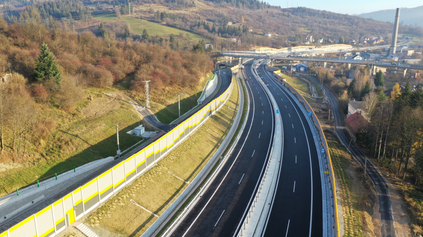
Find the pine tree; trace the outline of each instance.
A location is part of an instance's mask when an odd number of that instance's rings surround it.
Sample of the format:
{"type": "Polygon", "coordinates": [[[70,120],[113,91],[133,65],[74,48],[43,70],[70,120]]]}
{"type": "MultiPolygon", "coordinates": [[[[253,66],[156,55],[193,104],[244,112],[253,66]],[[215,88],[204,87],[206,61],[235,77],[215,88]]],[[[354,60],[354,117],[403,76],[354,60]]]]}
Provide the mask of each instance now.
{"type": "Polygon", "coordinates": [[[99,30],[100,36],[104,38],[106,37],[107,33],[106,29],[103,23],[100,23],[99,30]]]}
{"type": "Polygon", "coordinates": [[[41,46],[41,50],[39,54],[38,53],[38,57],[34,71],[34,76],[36,80],[42,83],[48,80],[53,80],[56,84],[60,85],[61,83],[62,78],[61,77],[61,73],[56,62],[56,58],[55,57],[49,50],[47,44],[43,43],[41,46]]]}
{"type": "Polygon", "coordinates": [[[150,38],[149,37],[148,33],[146,29],[144,29],[142,35],[142,40],[144,41],[146,41],[150,38]]]}

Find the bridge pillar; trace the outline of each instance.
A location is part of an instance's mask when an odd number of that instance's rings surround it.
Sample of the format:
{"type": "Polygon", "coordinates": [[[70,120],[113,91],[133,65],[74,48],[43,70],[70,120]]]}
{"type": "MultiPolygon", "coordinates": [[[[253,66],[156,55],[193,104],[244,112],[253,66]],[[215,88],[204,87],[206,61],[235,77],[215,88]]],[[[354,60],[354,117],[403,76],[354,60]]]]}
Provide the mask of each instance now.
{"type": "Polygon", "coordinates": [[[376,75],[377,69],[378,68],[374,65],[372,65],[371,68],[371,75],[376,75]]]}
{"type": "Polygon", "coordinates": [[[324,62],[323,65],[324,68],[326,68],[327,62],[324,62]]]}
{"type": "Polygon", "coordinates": [[[242,63],[241,56],[239,59],[239,65],[243,64],[242,63]]]}
{"type": "Polygon", "coordinates": [[[232,61],[233,57],[229,57],[230,64],[232,64],[232,61]]]}
{"type": "Polygon", "coordinates": [[[273,68],[274,60],[274,59],[271,59],[271,65],[273,68]]]}
{"type": "Polygon", "coordinates": [[[352,69],[351,68],[351,63],[348,63],[347,66],[348,66],[348,70],[352,69]]]}
{"type": "Polygon", "coordinates": [[[407,68],[405,68],[403,72],[403,78],[405,78],[407,72],[407,68]]]}

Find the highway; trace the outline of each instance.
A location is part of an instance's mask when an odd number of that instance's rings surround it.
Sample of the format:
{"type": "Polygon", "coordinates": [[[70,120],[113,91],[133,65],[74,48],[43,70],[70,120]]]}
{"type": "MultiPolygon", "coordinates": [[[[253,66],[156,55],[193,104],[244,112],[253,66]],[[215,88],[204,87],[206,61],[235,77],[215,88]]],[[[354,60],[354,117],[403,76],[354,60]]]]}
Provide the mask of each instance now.
{"type": "MultiPolygon", "coordinates": [[[[356,147],[354,143],[350,143],[350,139],[346,135],[344,131],[344,127],[343,120],[338,104],[337,99],[329,89],[325,86],[321,86],[330,101],[331,107],[335,120],[336,132],[339,138],[345,147],[349,147],[349,151],[362,166],[367,166],[366,170],[368,175],[372,180],[375,185],[379,201],[379,210],[381,217],[381,235],[385,237],[392,237],[396,236],[395,231],[393,216],[389,191],[388,185],[385,180],[372,163],[368,161],[366,163],[366,158],[364,154],[356,147]]],[[[313,77],[309,76],[316,84],[321,85],[320,81],[313,77]]]]}
{"type": "Polygon", "coordinates": [[[271,78],[272,76],[266,72],[263,64],[257,70],[259,75],[270,90],[277,102],[281,113],[284,130],[284,150],[282,165],[281,175],[279,180],[277,192],[264,236],[322,236],[323,232],[322,213],[322,192],[319,165],[317,151],[310,128],[303,113],[293,99],[286,94],[281,85],[271,78]]]}
{"type": "MultiPolygon", "coordinates": [[[[115,160],[104,166],[89,174],[84,177],[77,176],[77,177],[59,185],[53,186],[54,191],[45,192],[43,193],[45,197],[38,203],[33,205],[24,211],[16,214],[0,224],[0,233],[1,233],[16,224],[20,222],[29,216],[41,210],[59,199],[71,191],[93,179],[104,172],[108,170],[123,160],[128,158],[143,148],[161,137],[164,133],[163,131],[161,134],[148,142],[145,142],[135,148],[131,151],[124,155],[119,159],[115,160]]],[[[221,75],[221,79],[220,88],[215,91],[217,92],[202,104],[205,105],[210,101],[220,95],[227,89],[230,84],[232,78],[232,74],[230,69],[226,69],[221,75]]],[[[195,109],[191,110],[188,117],[196,112],[203,107],[199,106],[195,109]]],[[[169,128],[164,129],[166,132],[169,128]]],[[[175,123],[176,125],[180,120],[175,123]]],[[[187,117],[184,116],[185,120],[187,117]]]]}
{"type": "MultiPolygon", "coordinates": [[[[248,80],[246,84],[248,92],[250,110],[246,118],[246,126],[234,150],[223,168],[201,199],[171,236],[231,236],[235,234],[238,224],[242,221],[244,212],[250,206],[250,202],[256,191],[257,185],[261,178],[264,166],[267,162],[272,142],[274,122],[273,114],[269,99],[260,85],[256,80],[248,80]]],[[[243,71],[245,78],[252,77],[251,70],[251,63],[248,63],[243,71]]]]}

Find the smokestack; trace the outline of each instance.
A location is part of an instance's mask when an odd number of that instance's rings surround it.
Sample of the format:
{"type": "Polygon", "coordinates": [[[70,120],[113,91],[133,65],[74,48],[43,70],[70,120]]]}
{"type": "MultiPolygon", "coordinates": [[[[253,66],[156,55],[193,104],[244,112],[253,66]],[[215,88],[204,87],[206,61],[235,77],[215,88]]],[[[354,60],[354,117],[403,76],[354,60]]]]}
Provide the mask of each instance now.
{"type": "Polygon", "coordinates": [[[393,33],[391,46],[390,51],[390,55],[394,55],[396,52],[397,40],[398,34],[399,22],[400,12],[400,8],[397,8],[396,10],[396,14],[394,24],[394,31],[393,33]]]}

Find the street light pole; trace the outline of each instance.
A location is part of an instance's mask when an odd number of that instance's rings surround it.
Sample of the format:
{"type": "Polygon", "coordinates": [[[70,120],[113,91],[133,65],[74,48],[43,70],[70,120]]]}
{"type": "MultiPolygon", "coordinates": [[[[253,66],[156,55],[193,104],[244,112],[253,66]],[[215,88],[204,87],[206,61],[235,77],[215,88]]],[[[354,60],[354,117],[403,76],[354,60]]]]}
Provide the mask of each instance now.
{"type": "Polygon", "coordinates": [[[119,136],[119,127],[118,129],[119,124],[123,124],[122,122],[118,122],[117,124],[116,122],[116,126],[117,142],[117,150],[118,160],[120,157],[121,151],[120,151],[119,136]]]}

